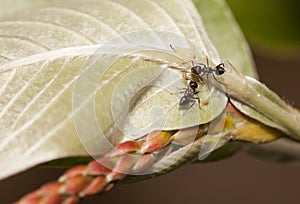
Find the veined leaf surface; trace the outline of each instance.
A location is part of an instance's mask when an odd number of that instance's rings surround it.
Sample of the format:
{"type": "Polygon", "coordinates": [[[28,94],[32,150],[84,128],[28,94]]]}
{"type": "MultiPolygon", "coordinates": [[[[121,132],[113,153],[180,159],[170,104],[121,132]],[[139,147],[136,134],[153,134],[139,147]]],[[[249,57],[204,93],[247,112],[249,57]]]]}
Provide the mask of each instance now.
{"type": "MultiPolygon", "coordinates": [[[[207,33],[200,16],[197,12],[192,2],[176,0],[154,1],[115,1],[89,0],[40,2],[38,8],[35,1],[26,0],[20,7],[14,9],[12,4],[8,15],[2,17],[0,24],[0,73],[0,95],[0,143],[1,171],[0,178],[3,178],[43,162],[69,156],[87,155],[86,151],[78,138],[74,123],[72,101],[76,79],[80,76],[81,71],[104,43],[126,33],[142,30],[151,29],[170,32],[185,37],[198,46],[201,51],[215,64],[220,62],[220,54],[209,39],[210,33],[207,33]],[[13,10],[19,13],[12,14],[13,10]]],[[[116,144],[123,139],[123,134],[120,133],[109,139],[112,144],[116,144]]],[[[174,95],[157,97],[162,100],[158,104],[165,104],[174,95]]],[[[167,54],[165,60],[169,62],[176,59],[170,49],[167,54]]],[[[126,64],[125,59],[120,59],[115,70],[119,69],[126,64]]],[[[100,96],[95,100],[98,104],[103,100],[112,100],[104,96],[100,96]]],[[[98,149],[105,151],[106,145],[99,140],[98,149]]],[[[167,62],[150,65],[162,69],[167,62]]],[[[233,63],[242,63],[243,58],[233,59],[233,63]]],[[[180,72],[173,71],[177,80],[181,78],[180,72]]],[[[97,106],[96,112],[101,119],[101,107],[97,106]]],[[[132,87],[138,86],[141,82],[137,81],[132,83],[132,87]]],[[[148,72],[148,76],[156,76],[157,69],[152,74],[148,72]]],[[[237,28],[232,25],[228,32],[237,28]]],[[[141,72],[137,78],[144,77],[141,72]]],[[[6,0],[3,5],[9,5],[6,0]]],[[[85,117],[88,126],[89,119],[85,117]]],[[[90,134],[85,136],[94,138],[90,134]]],[[[238,48],[235,52],[241,52],[238,48]]],[[[89,131],[93,134],[93,128],[89,131]]],[[[216,26],[220,22],[215,22],[216,26]]],[[[108,87],[107,92],[111,91],[108,87]]]]}

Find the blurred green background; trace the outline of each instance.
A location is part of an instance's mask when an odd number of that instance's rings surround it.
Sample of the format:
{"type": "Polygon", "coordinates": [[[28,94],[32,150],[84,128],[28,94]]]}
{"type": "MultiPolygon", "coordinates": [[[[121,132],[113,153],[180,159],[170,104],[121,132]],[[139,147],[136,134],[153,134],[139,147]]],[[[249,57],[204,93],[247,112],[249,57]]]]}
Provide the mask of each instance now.
{"type": "Polygon", "coordinates": [[[262,55],[266,55],[272,57],[293,58],[291,59],[299,58],[300,54],[300,0],[227,0],[228,3],[248,40],[253,48],[262,55]]]}
{"type": "Polygon", "coordinates": [[[299,81],[300,71],[300,1],[296,0],[226,0],[230,7],[245,36],[251,47],[260,80],[273,90],[285,100],[292,105],[300,109],[299,81]]]}

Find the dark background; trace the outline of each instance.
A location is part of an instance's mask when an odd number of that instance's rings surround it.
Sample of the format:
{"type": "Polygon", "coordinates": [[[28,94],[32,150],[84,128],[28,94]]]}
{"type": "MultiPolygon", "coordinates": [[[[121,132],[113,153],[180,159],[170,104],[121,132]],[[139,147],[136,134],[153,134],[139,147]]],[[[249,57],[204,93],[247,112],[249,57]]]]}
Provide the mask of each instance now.
{"type": "MultiPolygon", "coordinates": [[[[139,204],[141,203],[148,204],[179,203],[177,204],[190,203],[200,203],[204,204],[209,203],[233,203],[254,204],[267,203],[278,204],[287,203],[291,204],[299,202],[300,187],[299,164],[283,164],[260,160],[250,156],[246,153],[241,152],[228,159],[212,163],[187,165],[175,171],[163,176],[141,182],[128,185],[119,185],[111,191],[102,195],[89,198],[84,200],[82,204],[110,203],[114,204],[123,203],[139,204]]],[[[300,107],[299,83],[300,69],[300,62],[299,53],[293,52],[292,56],[277,54],[282,52],[276,52],[268,53],[267,49],[263,49],[263,45],[258,45],[248,36],[251,43],[260,80],[277,93],[288,102],[296,107],[300,107]]],[[[37,188],[41,185],[49,181],[54,180],[64,171],[63,169],[39,168],[35,168],[0,182],[0,204],[11,203],[25,194],[37,188]]],[[[244,22],[242,28],[247,32],[247,26],[244,22]]],[[[282,31],[279,25],[277,29],[282,31]]]]}

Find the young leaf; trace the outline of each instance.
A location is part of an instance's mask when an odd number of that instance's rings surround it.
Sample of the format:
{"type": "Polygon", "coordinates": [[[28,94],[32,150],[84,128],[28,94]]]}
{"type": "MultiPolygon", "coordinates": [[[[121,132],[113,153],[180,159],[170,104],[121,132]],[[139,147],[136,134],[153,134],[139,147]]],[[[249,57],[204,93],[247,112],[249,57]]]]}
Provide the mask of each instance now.
{"type": "MultiPolygon", "coordinates": [[[[1,96],[0,111],[1,127],[0,150],[2,171],[0,177],[3,178],[40,163],[59,158],[88,154],[80,142],[75,129],[72,113],[73,109],[72,104],[73,90],[78,74],[87,61],[96,51],[100,47],[93,44],[101,44],[119,35],[129,32],[147,29],[157,29],[179,34],[185,36],[190,40],[197,43],[198,47],[216,63],[219,55],[207,36],[203,27],[194,26],[195,18],[200,21],[195,9],[190,10],[194,5],[188,1],[183,2],[178,0],[170,1],[147,1],[142,4],[137,2],[134,4],[129,1],[102,1],[54,1],[44,6],[32,8],[4,18],[0,23],[0,43],[3,47],[0,51],[1,61],[1,96]]],[[[109,140],[114,144],[122,139],[123,134],[116,134],[109,140]]],[[[105,144],[99,140],[98,150],[105,151],[105,144]]],[[[30,6],[33,1],[24,1],[24,8],[30,6]]],[[[111,100],[103,96],[100,100],[111,100]]],[[[85,137],[92,138],[92,129],[90,134],[85,137]]],[[[20,8],[11,8],[11,12],[20,8]]],[[[175,98],[170,93],[169,98],[175,98]]],[[[222,106],[217,107],[222,111],[222,106]]]]}

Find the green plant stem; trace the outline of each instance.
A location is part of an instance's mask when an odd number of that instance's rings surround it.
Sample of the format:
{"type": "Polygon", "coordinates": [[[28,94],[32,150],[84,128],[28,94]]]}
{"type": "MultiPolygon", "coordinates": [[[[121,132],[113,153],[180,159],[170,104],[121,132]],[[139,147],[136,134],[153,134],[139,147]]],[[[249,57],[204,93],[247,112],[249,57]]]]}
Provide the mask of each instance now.
{"type": "Polygon", "coordinates": [[[241,102],[250,106],[282,127],[282,130],[286,130],[284,132],[296,140],[300,140],[300,115],[295,109],[291,107],[280,99],[278,95],[273,92],[264,85],[252,78],[241,75],[236,70],[230,63],[226,63],[227,70],[225,76],[221,80],[225,85],[225,92],[231,97],[241,102]]]}

